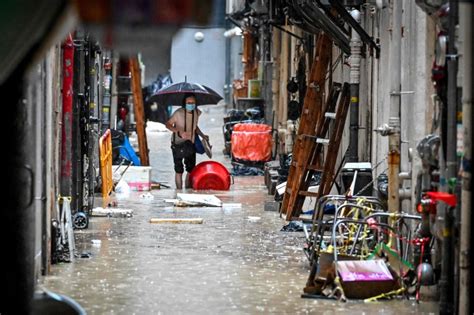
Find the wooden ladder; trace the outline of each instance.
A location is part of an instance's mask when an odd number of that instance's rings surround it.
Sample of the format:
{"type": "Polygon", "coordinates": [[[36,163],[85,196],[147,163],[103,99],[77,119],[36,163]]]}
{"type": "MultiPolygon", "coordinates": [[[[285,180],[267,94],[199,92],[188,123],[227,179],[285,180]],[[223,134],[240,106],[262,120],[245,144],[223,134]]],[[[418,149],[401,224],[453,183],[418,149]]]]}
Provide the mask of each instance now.
{"type": "Polygon", "coordinates": [[[330,58],[332,51],[332,42],[326,34],[322,33],[317,38],[316,54],[309,77],[309,83],[306,92],[302,112],[301,110],[300,123],[292,155],[292,164],[290,165],[286,188],[280,212],[287,214],[287,219],[290,219],[293,214],[293,209],[296,197],[299,191],[301,184],[304,180],[302,171],[308,165],[310,156],[309,153],[313,151],[316,143],[310,137],[303,137],[302,135],[316,135],[316,123],[320,115],[323,104],[323,95],[325,84],[325,78],[328,67],[330,63],[330,58]]]}
{"type": "MultiPolygon", "coordinates": [[[[286,214],[286,219],[289,221],[300,215],[304,201],[307,196],[318,197],[329,193],[335,175],[334,169],[350,102],[349,84],[345,83],[341,90],[341,84],[337,83],[333,83],[330,89],[329,95],[325,104],[320,109],[318,114],[313,114],[316,119],[313,120],[305,119],[305,110],[307,103],[308,92],[305,97],[305,107],[302,114],[297,140],[293,152],[293,158],[290,168],[285,192],[281,209],[282,213],[286,214]],[[322,176],[320,182],[318,192],[308,192],[309,185],[315,172],[321,172],[322,176]],[[333,130],[328,137],[331,122],[334,119],[333,130]],[[327,146],[326,154],[324,154],[324,146],[327,146]],[[336,104],[339,97],[339,103],[336,110],[336,104]]],[[[318,58],[317,63],[324,61],[324,59],[318,58]]],[[[324,87],[324,82],[318,86],[324,87]]]]}
{"type": "Polygon", "coordinates": [[[133,102],[134,114],[136,125],[136,129],[138,140],[140,161],[142,166],[149,166],[149,151],[147,142],[146,131],[146,127],[144,107],[143,100],[141,83],[141,79],[139,64],[137,57],[130,57],[129,60],[131,75],[131,87],[133,94],[133,102]]]}

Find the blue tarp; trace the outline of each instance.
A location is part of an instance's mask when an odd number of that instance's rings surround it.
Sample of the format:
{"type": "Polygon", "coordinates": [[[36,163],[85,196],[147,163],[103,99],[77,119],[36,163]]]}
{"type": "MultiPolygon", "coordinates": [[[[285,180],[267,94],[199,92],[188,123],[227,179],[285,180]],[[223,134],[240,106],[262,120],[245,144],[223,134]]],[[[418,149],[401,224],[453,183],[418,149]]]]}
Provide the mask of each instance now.
{"type": "Polygon", "coordinates": [[[139,159],[131,145],[128,139],[125,135],[124,140],[122,145],[120,148],[119,153],[121,157],[127,160],[132,162],[133,165],[137,166],[141,166],[140,160],[139,159]]]}

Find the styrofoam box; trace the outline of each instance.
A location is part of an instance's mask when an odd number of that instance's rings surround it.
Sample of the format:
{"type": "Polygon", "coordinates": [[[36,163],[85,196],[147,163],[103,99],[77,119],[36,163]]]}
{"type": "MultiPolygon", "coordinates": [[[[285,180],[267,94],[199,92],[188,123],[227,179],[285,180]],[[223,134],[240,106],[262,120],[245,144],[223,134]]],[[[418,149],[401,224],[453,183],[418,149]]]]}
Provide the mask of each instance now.
{"type": "Polygon", "coordinates": [[[129,186],[131,190],[138,191],[149,191],[151,188],[151,173],[152,167],[148,166],[128,166],[128,170],[126,165],[119,166],[117,165],[112,165],[113,173],[113,178],[119,177],[125,171],[122,178],[129,186]]]}

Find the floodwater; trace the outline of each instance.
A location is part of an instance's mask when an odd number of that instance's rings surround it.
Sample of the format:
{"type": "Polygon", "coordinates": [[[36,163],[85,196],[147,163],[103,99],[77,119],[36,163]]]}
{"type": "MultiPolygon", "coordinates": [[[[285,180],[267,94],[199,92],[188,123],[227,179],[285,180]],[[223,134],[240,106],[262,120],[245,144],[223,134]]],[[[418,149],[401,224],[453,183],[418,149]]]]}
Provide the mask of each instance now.
{"type": "MultiPolygon", "coordinates": [[[[187,208],[170,206],[164,199],[175,198],[171,152],[169,148],[170,135],[166,132],[148,132],[148,142],[154,181],[169,184],[171,188],[151,191],[153,199],[143,197],[141,192],[135,192],[127,199],[118,200],[120,208],[129,208],[135,210],[132,218],[105,218],[93,217],[87,230],[76,231],[76,245],[78,254],[89,253],[91,258],[77,258],[75,262],[53,265],[49,276],[42,279],[41,287],[72,297],[90,314],[244,314],[267,313],[290,314],[423,314],[438,313],[437,303],[424,301],[417,305],[415,301],[395,300],[366,304],[360,301],[341,303],[335,300],[305,299],[300,298],[309,273],[308,261],[302,250],[304,236],[302,232],[280,232],[281,227],[287,223],[275,212],[265,212],[263,208],[264,202],[271,199],[263,182],[263,177],[237,177],[229,192],[212,192],[225,203],[240,203],[241,207],[218,208],[206,207],[187,208]],[[203,218],[203,224],[149,224],[150,218],[203,218]]],[[[202,129],[210,135],[215,160],[230,166],[230,161],[222,156],[223,140],[221,125],[224,107],[216,106],[204,111],[202,129]]]]}

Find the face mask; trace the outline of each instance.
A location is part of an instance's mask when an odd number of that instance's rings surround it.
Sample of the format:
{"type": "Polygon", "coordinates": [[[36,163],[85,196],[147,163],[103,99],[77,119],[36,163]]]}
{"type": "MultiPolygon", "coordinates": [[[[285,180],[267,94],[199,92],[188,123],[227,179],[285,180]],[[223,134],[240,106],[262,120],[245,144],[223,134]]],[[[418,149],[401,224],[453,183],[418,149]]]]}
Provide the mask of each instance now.
{"type": "Polygon", "coordinates": [[[195,108],[195,104],[189,103],[191,104],[186,104],[185,107],[187,111],[193,111],[195,108]]]}

